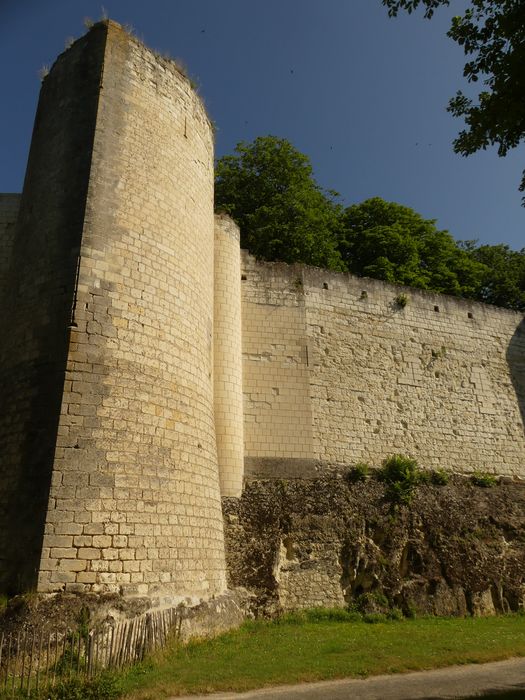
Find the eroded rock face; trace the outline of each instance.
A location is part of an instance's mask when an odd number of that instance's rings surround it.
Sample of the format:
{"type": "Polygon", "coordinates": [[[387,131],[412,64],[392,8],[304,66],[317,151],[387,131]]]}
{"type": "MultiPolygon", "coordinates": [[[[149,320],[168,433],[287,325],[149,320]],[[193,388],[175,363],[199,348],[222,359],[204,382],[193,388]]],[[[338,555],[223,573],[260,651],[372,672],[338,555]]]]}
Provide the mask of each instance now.
{"type": "Polygon", "coordinates": [[[410,505],[394,505],[385,495],[384,485],[373,479],[350,485],[343,477],[331,476],[312,480],[259,480],[248,483],[241,498],[223,500],[230,586],[244,586],[256,594],[258,610],[263,614],[314,606],[345,606],[365,594],[372,612],[380,612],[381,606],[398,607],[407,613],[462,616],[466,614],[487,615],[519,609],[525,602],[525,485],[520,482],[501,483],[493,488],[477,488],[465,477],[453,476],[446,486],[422,485],[417,488],[410,505]]]}
{"type": "MultiPolygon", "coordinates": [[[[35,593],[13,597],[0,612],[0,632],[5,635],[22,634],[26,642],[32,643],[32,634],[56,634],[61,640],[65,634],[87,627],[91,630],[113,627],[120,622],[138,617],[146,613],[167,608],[160,600],[146,597],[126,598],[117,594],[73,594],[63,593],[48,595],[35,593]]],[[[176,626],[178,638],[183,642],[196,637],[211,637],[239,626],[248,613],[250,595],[244,590],[239,588],[193,605],[189,599],[186,604],[179,604],[176,609],[176,626]]]]}

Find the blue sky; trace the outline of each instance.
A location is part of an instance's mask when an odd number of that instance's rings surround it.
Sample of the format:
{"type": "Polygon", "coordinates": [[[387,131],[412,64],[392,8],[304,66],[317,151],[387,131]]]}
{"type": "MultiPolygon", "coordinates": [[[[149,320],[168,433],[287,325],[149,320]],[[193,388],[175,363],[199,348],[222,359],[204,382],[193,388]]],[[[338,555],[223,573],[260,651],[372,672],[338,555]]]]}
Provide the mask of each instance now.
{"type": "Polygon", "coordinates": [[[525,246],[525,213],[517,187],[525,164],[525,152],[521,146],[502,160],[493,149],[466,158],[453,154],[451,143],[462,124],[444,111],[449,98],[465,84],[462,78],[464,59],[461,49],[445,36],[452,14],[459,14],[468,3],[464,0],[453,0],[450,10],[440,11],[432,21],[425,21],[420,13],[389,20],[380,0],[106,0],[102,3],[89,0],[0,0],[0,70],[3,98],[0,113],[0,192],[21,191],[39,88],[38,69],[52,63],[68,39],[84,34],[83,18],[99,19],[104,10],[112,19],[132,25],[137,35],[152,47],[182,59],[197,82],[217,128],[216,156],[231,152],[237,142],[269,133],[286,138],[311,158],[318,184],[338,191],[347,205],[375,196],[410,206],[460,239],[477,239],[484,243],[507,243],[518,250],[525,246]]]}

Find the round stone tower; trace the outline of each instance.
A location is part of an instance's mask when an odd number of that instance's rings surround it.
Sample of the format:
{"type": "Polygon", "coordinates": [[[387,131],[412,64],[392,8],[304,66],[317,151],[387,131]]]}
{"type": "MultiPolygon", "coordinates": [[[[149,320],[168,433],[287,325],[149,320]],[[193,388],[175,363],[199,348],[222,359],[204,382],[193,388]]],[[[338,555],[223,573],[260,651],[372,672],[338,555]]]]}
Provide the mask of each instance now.
{"type": "Polygon", "coordinates": [[[155,54],[113,22],[100,23],[59,58],[45,79],[31,150],[34,164],[45,150],[46,167],[30,167],[25,186],[31,189],[32,221],[50,220],[36,238],[34,256],[45,255],[46,239],[57,240],[74,273],[63,287],[68,312],[62,330],[64,335],[63,372],[55,371],[55,392],[62,396],[56,418],[56,447],[48,469],[49,480],[45,527],[38,568],[38,591],[117,591],[127,595],[158,595],[167,602],[189,597],[198,600],[226,589],[223,534],[213,404],[213,281],[214,271],[213,138],[211,125],[199,97],[175,63],[155,54]],[[61,205],[51,181],[75,156],[78,143],[89,150],[89,163],[78,175],[84,196],[66,220],[43,215],[61,205]],[[75,140],[70,134],[80,126],[60,116],[89,97],[92,107],[84,138],[75,140]],[[45,145],[58,129],[62,146],[54,153],[45,145]],[[47,198],[34,194],[48,188],[47,198]]]}

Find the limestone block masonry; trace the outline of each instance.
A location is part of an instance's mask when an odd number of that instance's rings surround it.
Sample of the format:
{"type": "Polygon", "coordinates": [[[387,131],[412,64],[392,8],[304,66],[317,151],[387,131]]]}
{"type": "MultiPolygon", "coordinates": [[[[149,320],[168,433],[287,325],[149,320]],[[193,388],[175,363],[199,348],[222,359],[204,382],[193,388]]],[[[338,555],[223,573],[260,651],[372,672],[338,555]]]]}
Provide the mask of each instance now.
{"type": "Polygon", "coordinates": [[[246,252],[243,258],[243,326],[246,466],[248,476],[314,476],[327,467],[366,461],[377,467],[391,453],[410,454],[426,468],[442,468],[462,474],[478,470],[525,478],[525,324],[522,314],[478,303],[315,268],[258,262],[246,252]],[[399,294],[405,295],[406,305],[398,303],[399,294]]]}
{"type": "Polygon", "coordinates": [[[244,464],[243,423],[242,352],[240,250],[239,244],[240,238],[239,229],[229,217],[216,215],[215,242],[214,351],[215,420],[221,490],[223,496],[240,496],[242,492],[244,464]]]}
{"type": "MultiPolygon", "coordinates": [[[[25,262],[28,268],[44,257],[47,239],[59,240],[73,276],[62,287],[69,318],[61,317],[63,345],[53,381],[60,403],[52,430],[56,448],[38,464],[35,444],[6,470],[46,471],[41,484],[47,493],[39,562],[34,561],[40,544],[32,540],[34,570],[39,591],[119,591],[125,595],[156,594],[173,599],[206,597],[225,590],[224,548],[213,407],[213,284],[214,270],[213,141],[211,125],[198,96],[173,62],[160,58],[111,21],[96,26],[58,59],[43,84],[20,217],[21,226],[29,215],[36,219],[34,258],[25,262]],[[71,156],[67,144],[81,127],[61,115],[78,102],[88,105],[91,94],[92,104],[79,139],[88,162],[77,176],[78,202],[69,219],[59,222],[58,179],[71,156]],[[25,196],[29,186],[33,191],[49,190],[46,202],[25,196]],[[56,153],[44,141],[55,131],[61,144],[56,153]],[[33,163],[44,150],[46,165],[33,163]]],[[[35,384],[33,357],[16,357],[14,340],[10,360],[18,363],[17,371],[35,384]]],[[[34,416],[29,408],[22,428],[29,434],[34,416]]],[[[1,413],[22,413],[26,408],[19,403],[1,413]]],[[[37,333],[23,326],[15,344],[22,348],[22,333],[37,333]]],[[[43,381],[35,390],[38,402],[43,402],[43,381]]],[[[47,333],[46,319],[36,318],[36,326],[47,333]]],[[[39,290],[50,306],[54,304],[47,289],[39,290]]],[[[27,292],[29,321],[34,292],[27,292]]],[[[43,262],[45,276],[54,274],[43,262]]],[[[30,584],[32,570],[23,585],[30,584]]]]}
{"type": "Polygon", "coordinates": [[[303,266],[260,262],[239,249],[239,228],[226,216],[213,213],[213,134],[201,101],[175,63],[154,53],[112,21],[98,23],[58,58],[42,86],[22,196],[0,196],[0,592],[107,592],[154,597],[164,603],[209,598],[226,590],[225,556],[221,496],[240,497],[245,480],[257,477],[312,477],[365,459],[376,466],[388,455],[399,451],[417,458],[422,466],[466,473],[478,470],[525,478],[525,324],[522,315],[493,307],[303,266]]]}

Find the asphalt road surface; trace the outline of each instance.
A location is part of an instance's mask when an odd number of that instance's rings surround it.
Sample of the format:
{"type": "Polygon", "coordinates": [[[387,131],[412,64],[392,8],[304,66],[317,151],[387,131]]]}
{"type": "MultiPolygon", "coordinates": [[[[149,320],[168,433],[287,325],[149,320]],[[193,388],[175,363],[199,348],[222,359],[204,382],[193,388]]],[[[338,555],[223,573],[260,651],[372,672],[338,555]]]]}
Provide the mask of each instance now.
{"type": "Polygon", "coordinates": [[[449,667],[442,669],[402,674],[376,676],[365,679],[347,679],[295,685],[273,687],[241,693],[224,692],[197,696],[196,695],[174,698],[170,700],[202,700],[206,698],[214,700],[414,700],[434,700],[484,697],[489,693],[502,693],[514,691],[515,695],[509,697],[525,698],[525,659],[518,658],[500,662],[449,667]]]}

